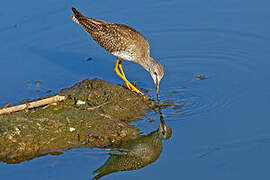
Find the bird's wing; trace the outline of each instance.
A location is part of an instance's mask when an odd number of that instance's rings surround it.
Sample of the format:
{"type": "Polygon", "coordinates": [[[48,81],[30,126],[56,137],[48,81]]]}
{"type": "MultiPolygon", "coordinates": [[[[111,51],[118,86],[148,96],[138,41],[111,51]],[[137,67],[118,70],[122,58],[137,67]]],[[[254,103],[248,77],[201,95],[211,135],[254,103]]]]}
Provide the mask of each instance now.
{"type": "Polygon", "coordinates": [[[81,25],[82,25],[83,29],[92,35],[93,39],[101,46],[108,51],[112,53],[115,52],[122,52],[124,51],[130,53],[137,53],[134,51],[141,51],[140,47],[147,47],[147,49],[142,50],[142,52],[137,52],[141,54],[145,53],[149,54],[149,46],[148,42],[144,36],[134,29],[130,27],[125,25],[112,23],[108,22],[87,17],[86,17],[74,8],[72,8],[72,10],[74,14],[75,15],[71,16],[72,20],[81,25]],[[142,44],[138,44],[139,41],[142,44]]]}
{"type": "Polygon", "coordinates": [[[86,31],[90,33],[90,32],[100,29],[100,25],[101,26],[105,24],[111,24],[111,23],[104,21],[91,18],[87,17],[80,13],[77,9],[73,8],[72,9],[72,10],[74,14],[74,15],[71,16],[71,19],[75,22],[81,25],[84,29],[86,31]]]}

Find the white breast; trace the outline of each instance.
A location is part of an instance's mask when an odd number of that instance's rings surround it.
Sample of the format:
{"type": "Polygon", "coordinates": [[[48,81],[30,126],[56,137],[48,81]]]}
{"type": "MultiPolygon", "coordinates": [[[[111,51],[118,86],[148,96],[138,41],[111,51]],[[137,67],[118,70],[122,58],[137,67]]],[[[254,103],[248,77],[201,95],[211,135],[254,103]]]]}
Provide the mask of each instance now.
{"type": "Polygon", "coordinates": [[[116,51],[112,52],[112,54],[122,59],[132,61],[136,61],[137,58],[136,53],[136,48],[137,48],[135,44],[131,44],[123,51],[116,51]]]}
{"type": "Polygon", "coordinates": [[[134,61],[136,58],[137,57],[133,54],[127,51],[116,51],[112,52],[112,54],[120,58],[125,60],[134,61]]]}

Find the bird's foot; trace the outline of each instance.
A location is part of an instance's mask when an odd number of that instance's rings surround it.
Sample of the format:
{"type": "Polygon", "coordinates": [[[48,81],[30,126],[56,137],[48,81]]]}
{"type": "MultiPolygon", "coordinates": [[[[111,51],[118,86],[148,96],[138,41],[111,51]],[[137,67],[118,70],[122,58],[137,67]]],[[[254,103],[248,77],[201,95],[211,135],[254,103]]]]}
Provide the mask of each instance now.
{"type": "Polygon", "coordinates": [[[144,95],[143,93],[136,88],[133,84],[128,81],[124,73],[122,66],[122,61],[121,59],[119,63],[119,58],[117,58],[116,63],[114,70],[119,77],[124,80],[126,85],[128,89],[137,93],[144,95]],[[118,70],[120,69],[120,71],[118,70]],[[119,69],[118,68],[119,66],[119,69]]]}
{"type": "Polygon", "coordinates": [[[122,80],[126,81],[125,82],[125,84],[127,88],[128,89],[137,93],[144,95],[140,90],[136,88],[136,84],[138,83],[134,82],[131,82],[133,83],[129,82],[126,78],[122,80]]]}
{"type": "Polygon", "coordinates": [[[131,90],[137,93],[144,95],[143,93],[130,83],[129,85],[131,88],[131,90]]]}

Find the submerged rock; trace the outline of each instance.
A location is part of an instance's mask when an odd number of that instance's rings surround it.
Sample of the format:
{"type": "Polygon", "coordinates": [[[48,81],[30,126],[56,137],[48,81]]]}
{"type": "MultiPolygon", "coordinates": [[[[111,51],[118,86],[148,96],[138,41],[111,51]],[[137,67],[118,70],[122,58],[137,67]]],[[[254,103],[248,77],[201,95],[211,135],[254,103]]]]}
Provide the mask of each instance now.
{"type": "Polygon", "coordinates": [[[156,105],[150,98],[137,94],[117,85],[112,84],[100,79],[96,79],[90,80],[86,79],[69,88],[63,90],[58,94],[66,97],[66,100],[40,108],[36,108],[26,111],[18,112],[5,115],[0,115],[0,160],[9,163],[16,163],[37,157],[49,154],[58,154],[63,150],[78,146],[99,147],[107,145],[112,143],[116,144],[121,142],[121,139],[133,136],[139,134],[139,130],[128,122],[134,120],[143,115],[156,105]]]}

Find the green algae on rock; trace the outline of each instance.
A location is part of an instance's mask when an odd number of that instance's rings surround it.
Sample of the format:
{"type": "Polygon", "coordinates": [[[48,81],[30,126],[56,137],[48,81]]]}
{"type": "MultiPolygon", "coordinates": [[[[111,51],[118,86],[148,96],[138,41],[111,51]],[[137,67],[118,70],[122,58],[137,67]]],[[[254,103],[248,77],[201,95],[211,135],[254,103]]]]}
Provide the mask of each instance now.
{"type": "Polygon", "coordinates": [[[47,106],[26,111],[18,112],[0,116],[0,161],[11,163],[16,163],[37,157],[56,152],[74,147],[84,146],[93,147],[98,147],[113,143],[120,143],[122,138],[126,138],[139,134],[139,130],[134,126],[129,124],[129,121],[135,120],[139,117],[144,115],[147,111],[155,106],[154,102],[149,98],[130,91],[120,86],[111,84],[101,79],[96,79],[90,80],[86,79],[69,88],[63,90],[58,94],[66,97],[66,100],[47,106]]]}

